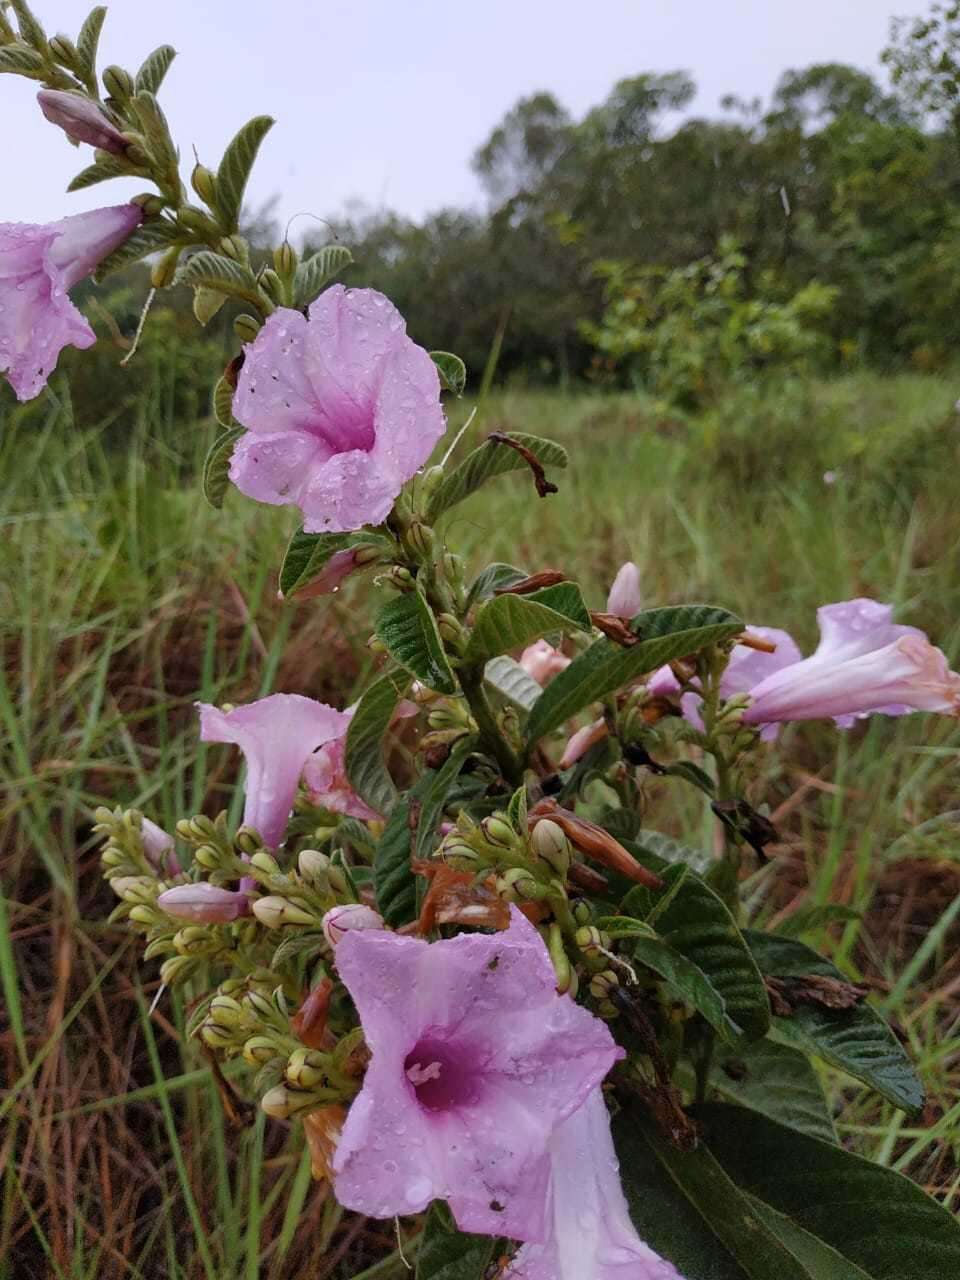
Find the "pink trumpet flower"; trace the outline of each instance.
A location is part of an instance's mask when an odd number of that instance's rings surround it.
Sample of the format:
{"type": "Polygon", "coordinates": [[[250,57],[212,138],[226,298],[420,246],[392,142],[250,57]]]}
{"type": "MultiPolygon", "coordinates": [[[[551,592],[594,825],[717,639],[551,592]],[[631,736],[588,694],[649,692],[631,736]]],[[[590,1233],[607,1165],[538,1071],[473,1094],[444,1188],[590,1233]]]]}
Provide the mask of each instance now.
{"type": "Polygon", "coordinates": [[[526,648],[518,661],[525,672],[541,685],[545,685],[556,675],[570,665],[571,659],[545,640],[540,639],[526,648]]]}
{"type": "Polygon", "coordinates": [[[382,816],[367,805],[353,789],[347,777],[345,760],[346,734],[355,710],[354,706],[343,711],[340,732],[306,759],[303,774],[303,780],[309,794],[311,802],[331,812],[347,815],[364,821],[377,820],[382,816]]]}
{"type": "Polygon", "coordinates": [[[621,1055],[605,1024],[556,990],[556,975],[540,933],[513,907],[509,930],[491,935],[465,934],[433,943],[385,932],[349,931],[336,946],[336,966],[356,1004],[371,1058],[362,1089],[350,1108],[334,1162],[336,1198],[347,1208],[378,1218],[421,1212],[434,1198],[446,1198],[461,1230],[546,1243],[550,1234],[547,1205],[550,1170],[549,1141],[559,1125],[576,1110],[621,1055]]]}
{"type": "Polygon", "coordinates": [[[116,155],[124,154],[128,143],[99,107],[88,99],[78,94],[57,90],[43,89],[36,95],[45,119],[61,128],[71,141],[78,144],[84,143],[116,155]]]}
{"type": "Polygon", "coordinates": [[[299,506],[307,532],[350,531],[383,522],[406,481],[424,464],[445,429],[438,372],[427,352],[408,337],[403,319],[386,297],[371,289],[346,289],[338,284],[325,291],[309,308],[308,316],[288,308],[277,309],[247,348],[233,404],[235,418],[248,430],[234,449],[229,476],[243,493],[264,503],[299,506]]]}
{"type": "Polygon", "coordinates": [[[244,824],[254,828],[268,847],[275,848],[282,842],[304,766],[314,751],[344,735],[349,715],[305,696],[279,693],[225,712],[210,704],[199,703],[202,741],[235,744],[241,748],[246,762],[244,824]]]}
{"type": "Polygon", "coordinates": [[[68,296],[68,290],[94,271],[100,262],[129,238],[144,216],[139,206],[128,204],[79,214],[48,225],[0,223],[0,373],[5,373],[19,401],[34,399],[45,386],[64,347],[89,348],[97,336],[68,296]]]}
{"type": "Polygon", "coordinates": [[[524,1244],[508,1269],[505,1280],[683,1280],[672,1264],[655,1253],[639,1237],[631,1221],[619,1177],[608,1112],[601,1088],[594,1088],[580,1108],[555,1128],[549,1144],[551,1168],[549,1196],[550,1234],[546,1244],[524,1244]]]}
{"type": "Polygon", "coordinates": [[[833,717],[841,727],[849,727],[857,718],[878,713],[895,716],[917,710],[960,716],[960,674],[950,670],[946,657],[919,629],[892,623],[892,607],[870,599],[861,598],[820,607],[817,614],[821,637],[815,653],[771,673],[751,688],[751,702],[743,717],[745,724],[765,724],[833,717]]]}
{"type": "Polygon", "coordinates": [[[635,563],[628,561],[622,565],[615,578],[608,595],[606,611],[623,618],[631,618],[641,611],[642,605],[639,570],[635,563]]]}
{"type": "Polygon", "coordinates": [[[245,893],[218,887],[205,882],[176,885],[162,893],[157,898],[157,905],[168,914],[176,918],[196,923],[228,923],[250,914],[250,901],[245,893]]]}

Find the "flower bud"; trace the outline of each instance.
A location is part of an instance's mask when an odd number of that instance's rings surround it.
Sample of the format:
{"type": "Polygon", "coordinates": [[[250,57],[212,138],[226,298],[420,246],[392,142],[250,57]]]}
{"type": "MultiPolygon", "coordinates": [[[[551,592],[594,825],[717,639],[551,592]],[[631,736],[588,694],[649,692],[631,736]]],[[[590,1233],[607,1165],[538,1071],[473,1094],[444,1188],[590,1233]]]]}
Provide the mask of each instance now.
{"type": "Polygon", "coordinates": [[[46,119],[61,128],[70,140],[76,143],[85,143],[115,155],[122,155],[127,149],[127,143],[124,137],[101,110],[90,100],[78,94],[60,90],[44,89],[37,94],[41,110],[46,119]]]}
{"type": "Polygon", "coordinates": [[[264,849],[264,842],[258,831],[251,826],[244,824],[237,830],[236,843],[241,852],[251,858],[256,854],[264,849]]]}
{"type": "Polygon", "coordinates": [[[243,313],[235,318],[233,325],[236,336],[242,343],[250,343],[254,341],[262,326],[259,320],[247,313],[243,313]]]}
{"type": "Polygon", "coordinates": [[[255,868],[260,871],[269,876],[282,876],[282,870],[280,865],[274,857],[261,848],[261,849],[250,858],[250,866],[255,868]]]}
{"type": "Polygon", "coordinates": [[[49,40],[49,48],[56,61],[68,69],[75,70],[80,67],[81,63],[76,45],[68,36],[59,33],[49,40]]]}
{"type": "Polygon", "coordinates": [[[144,876],[118,876],[109,880],[110,886],[117,895],[124,901],[135,904],[140,903],[148,905],[152,905],[156,898],[157,883],[144,876]]]}
{"type": "Polygon", "coordinates": [[[438,489],[444,478],[444,468],[438,464],[425,470],[420,480],[419,489],[422,497],[428,498],[438,489]]]}
{"type": "Polygon", "coordinates": [[[442,561],[443,572],[448,582],[456,591],[464,586],[466,570],[465,562],[462,557],[451,552],[445,552],[442,561]]]}
{"type": "Polygon", "coordinates": [[[211,170],[198,162],[191,173],[191,184],[195,192],[208,206],[213,207],[216,199],[216,178],[211,170]]]}
{"type": "Polygon", "coordinates": [[[246,242],[241,236],[236,234],[222,238],[220,242],[220,250],[225,256],[242,263],[248,263],[249,257],[246,242]]]}
{"type": "Polygon", "coordinates": [[[327,1074],[327,1060],[324,1054],[305,1048],[296,1050],[290,1055],[285,1072],[286,1079],[294,1088],[313,1089],[323,1085],[327,1074]]]}
{"type": "Polygon", "coordinates": [[[462,652],[466,646],[467,640],[466,632],[457,618],[449,612],[443,612],[437,616],[437,624],[440,635],[456,652],[462,652]]]}
{"type": "Polygon", "coordinates": [[[204,238],[216,232],[216,226],[204,211],[192,205],[185,205],[177,211],[177,223],[180,228],[191,235],[204,238]]]}
{"type": "Polygon", "coordinates": [[[384,930],[384,920],[376,911],[366,905],[355,903],[335,907],[325,913],[322,923],[324,935],[331,946],[335,947],[347,932],[354,930],[384,930]]]}
{"type": "Polygon", "coordinates": [[[446,838],[440,846],[437,855],[457,870],[474,870],[481,860],[479,853],[455,834],[453,839],[446,838]]]}
{"type": "Polygon", "coordinates": [[[108,845],[101,855],[101,865],[106,869],[112,867],[116,867],[128,863],[128,857],[124,852],[113,845],[108,845]]]}
{"type": "Polygon", "coordinates": [[[566,878],[571,858],[571,848],[566,836],[558,824],[549,819],[542,819],[536,823],[531,833],[530,842],[533,853],[554,869],[561,880],[566,878]]]}
{"type": "Polygon", "coordinates": [[[600,931],[592,926],[583,926],[576,931],[575,938],[576,945],[584,952],[596,951],[602,945],[602,941],[600,931]]]}
{"type": "Polygon", "coordinates": [[[210,845],[200,845],[194,849],[194,860],[198,865],[206,870],[218,870],[225,861],[222,851],[210,845]]]}
{"type": "Polygon", "coordinates": [[[518,899],[533,901],[541,901],[548,897],[549,889],[536,880],[525,868],[515,867],[507,870],[497,881],[498,889],[510,900],[518,899]]]}
{"type": "Polygon", "coordinates": [[[146,905],[137,905],[132,908],[129,914],[131,920],[136,923],[149,927],[159,924],[163,919],[158,912],[151,907],[146,905]]]}
{"type": "Polygon", "coordinates": [[[316,924],[316,915],[281,896],[272,895],[256,899],[253,904],[253,912],[262,925],[272,929],[288,925],[303,925],[316,924]]]}
{"type": "Polygon", "coordinates": [[[180,955],[203,955],[219,949],[220,943],[205,927],[198,925],[192,925],[181,929],[174,935],[173,944],[180,955]]]}
{"type": "Polygon", "coordinates": [[[250,1014],[260,1020],[269,1023],[275,1022],[278,1011],[271,998],[262,991],[254,989],[249,991],[244,995],[242,1003],[250,1014]]]}
{"type": "Polygon", "coordinates": [[[121,67],[114,65],[110,65],[102,73],[102,81],[107,94],[121,104],[134,95],[135,89],[133,77],[121,67]]]}
{"type": "Polygon", "coordinates": [[[428,560],[432,554],[435,543],[435,537],[432,529],[422,521],[416,520],[411,523],[405,534],[405,541],[413,553],[421,559],[428,560]]]}
{"type": "Polygon", "coordinates": [[[262,1066],[280,1056],[274,1042],[268,1037],[261,1035],[251,1036],[243,1045],[243,1057],[251,1066],[262,1066]]]}
{"type": "Polygon", "coordinates": [[[228,995],[219,994],[214,997],[209,1006],[207,1021],[225,1028],[236,1029],[244,1020],[244,1012],[240,1002],[228,995]]]}
{"type": "Polygon", "coordinates": [[[162,910],[173,917],[201,923],[229,923],[250,912],[250,903],[246,894],[217,887],[204,882],[176,886],[160,894],[156,902],[162,910]]]}
{"type": "Polygon", "coordinates": [[[332,863],[328,869],[327,874],[331,888],[334,892],[342,895],[348,893],[350,889],[348,878],[342,866],[332,863]]]}
{"type": "Polygon", "coordinates": [[[592,912],[589,903],[581,899],[572,904],[572,914],[577,924],[581,926],[589,924],[592,919],[592,912]]]}
{"type": "Polygon", "coordinates": [[[384,580],[401,591],[408,591],[413,589],[414,585],[414,578],[410,571],[405,567],[398,565],[393,565],[385,576],[384,580]]]}
{"type": "Polygon", "coordinates": [[[273,253],[274,266],[279,276],[285,279],[290,279],[296,270],[298,262],[298,255],[289,242],[285,241],[273,253]]]}
{"type": "Polygon", "coordinates": [[[175,853],[173,840],[163,829],[146,817],[141,817],[140,836],[144,854],[151,866],[159,872],[174,875],[178,874],[181,869],[175,853]]]}
{"type": "Polygon", "coordinates": [[[200,1030],[200,1038],[208,1047],[217,1051],[223,1051],[234,1046],[235,1036],[230,1029],[210,1023],[204,1023],[200,1030]]]}
{"type": "Polygon", "coordinates": [[[298,868],[300,873],[305,879],[323,884],[327,879],[327,875],[330,865],[330,860],[327,855],[316,849],[303,849],[298,856],[298,868]]]}
{"type": "Polygon", "coordinates": [[[287,1118],[312,1105],[312,1096],[308,1093],[300,1093],[283,1085],[278,1085],[267,1092],[261,1100],[261,1108],[269,1116],[282,1119],[287,1118]]]}
{"type": "Polygon", "coordinates": [[[482,820],[480,827],[482,835],[487,843],[498,848],[509,849],[516,847],[518,840],[517,834],[509,823],[497,815],[492,815],[482,820]]]}
{"type": "Polygon", "coordinates": [[[161,966],[160,971],[161,981],[168,986],[173,986],[190,975],[196,966],[195,960],[188,956],[182,955],[170,956],[161,966]]]}
{"type": "Polygon", "coordinates": [[[616,973],[610,969],[606,969],[590,978],[589,988],[591,995],[598,1000],[609,1000],[611,991],[620,985],[619,979],[616,973]]]}
{"type": "Polygon", "coordinates": [[[271,268],[266,268],[260,273],[259,282],[261,286],[271,300],[280,305],[284,304],[286,300],[286,292],[284,284],[277,272],[271,268]]]}

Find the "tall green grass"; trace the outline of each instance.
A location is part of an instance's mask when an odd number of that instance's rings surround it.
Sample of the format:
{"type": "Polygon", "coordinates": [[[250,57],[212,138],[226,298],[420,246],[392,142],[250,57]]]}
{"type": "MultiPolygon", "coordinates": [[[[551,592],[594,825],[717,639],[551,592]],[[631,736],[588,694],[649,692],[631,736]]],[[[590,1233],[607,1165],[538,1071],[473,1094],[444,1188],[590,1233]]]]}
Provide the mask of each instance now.
{"type": "MultiPolygon", "coordinates": [[[[0,1105],[0,1276],[348,1277],[394,1246],[389,1225],[344,1220],[310,1173],[298,1134],[272,1122],[234,1131],[222,1113],[206,1063],[182,1036],[184,1010],[164,996],[151,1014],[157,976],[122,933],[103,924],[113,903],[100,883],[89,814],[103,799],[139,806],[169,827],[180,814],[236,804],[233,757],[197,742],[193,700],[242,700],[281,687],[345,704],[368,669],[365,587],[303,604],[278,601],[275,575],[294,517],[230,494],[222,513],[204,506],[194,484],[213,426],[175,418],[164,369],[153,365],[130,400],[103,422],[89,423],[60,383],[33,407],[0,402],[0,820],[4,900],[0,899],[0,975],[5,1088],[0,1105]]],[[[524,475],[511,476],[451,513],[441,535],[477,565],[489,557],[580,576],[595,606],[624,558],[638,562],[648,604],[701,600],[729,605],[757,624],[787,626],[807,649],[814,643],[816,605],[860,593],[884,598],[960,660],[957,473],[960,424],[949,379],[853,375],[835,381],[744,390],[698,421],[680,420],[633,396],[496,393],[486,399],[463,448],[497,426],[554,436],[571,450],[559,495],[538,501],[524,475]]],[[[769,799],[783,838],[777,858],[744,886],[752,913],[765,920],[814,902],[844,901],[863,916],[818,938],[852,976],[870,983],[916,1054],[931,1097],[923,1120],[904,1119],[838,1076],[828,1080],[844,1138],[954,1203],[960,1183],[960,994],[957,823],[951,818],[916,829],[957,808],[959,735],[950,721],[875,719],[846,735],[819,726],[789,729],[757,766],[756,793],[769,799]]],[[[697,798],[650,783],[650,815],[681,835],[711,838],[697,798]]],[[[469,405],[453,405],[453,426],[465,420],[469,405]]]]}

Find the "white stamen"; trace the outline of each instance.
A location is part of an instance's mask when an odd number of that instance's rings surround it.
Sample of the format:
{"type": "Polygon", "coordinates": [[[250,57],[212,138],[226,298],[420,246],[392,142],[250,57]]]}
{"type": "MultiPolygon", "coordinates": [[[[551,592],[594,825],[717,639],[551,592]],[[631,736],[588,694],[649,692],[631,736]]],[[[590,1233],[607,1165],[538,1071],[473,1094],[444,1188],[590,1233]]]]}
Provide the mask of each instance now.
{"type": "Polygon", "coordinates": [[[424,1067],[418,1062],[408,1068],[406,1074],[408,1079],[413,1086],[417,1087],[429,1081],[439,1079],[441,1072],[441,1065],[440,1061],[435,1061],[424,1067]]]}

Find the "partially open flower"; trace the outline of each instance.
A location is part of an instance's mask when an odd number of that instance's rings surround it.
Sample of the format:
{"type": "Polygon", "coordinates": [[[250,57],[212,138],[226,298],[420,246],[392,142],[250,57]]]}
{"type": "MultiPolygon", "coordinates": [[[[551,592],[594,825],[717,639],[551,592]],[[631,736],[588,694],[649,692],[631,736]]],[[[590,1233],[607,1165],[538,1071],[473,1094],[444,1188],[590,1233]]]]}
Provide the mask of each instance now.
{"type": "Polygon", "coordinates": [[[255,829],[268,847],[275,848],[282,842],[304,765],[313,752],[342,734],[349,719],[343,712],[302,695],[274,694],[225,713],[211,704],[199,704],[202,741],[232,743],[242,748],[246,763],[244,824],[255,829]]]}
{"type": "Polygon", "coordinates": [[[855,719],[871,714],[901,715],[917,709],[956,716],[960,713],[960,674],[950,670],[945,656],[919,629],[892,623],[892,607],[862,598],[821,607],[817,614],[822,638],[815,652],[806,659],[796,661],[753,685],[751,703],[742,718],[746,724],[764,724],[832,717],[842,727],[848,727],[855,719]]]}
{"type": "Polygon", "coordinates": [[[334,1163],[337,1199],[346,1207],[379,1218],[421,1212],[434,1198],[446,1198],[462,1230],[546,1243],[548,1236],[547,1195],[550,1139],[557,1126],[578,1107],[622,1053],[601,1021],[566,996],[557,996],[555,972],[540,934],[514,909],[508,931],[494,935],[466,934],[433,943],[380,931],[350,931],[337,946],[336,960],[340,975],[354,999],[372,1057],[361,1092],[351,1105],[334,1163]]]}
{"type": "Polygon", "coordinates": [[[96,334],[68,296],[68,290],[94,271],[98,264],[132,234],[144,215],[138,205],[128,204],[79,214],[48,225],[0,223],[0,372],[5,373],[19,401],[31,400],[43,389],[64,347],[88,348],[96,341],[96,334]]]}
{"type": "Polygon", "coordinates": [[[640,1239],[632,1223],[619,1178],[608,1113],[601,1088],[595,1088],[579,1109],[555,1129],[550,1141],[550,1235],[546,1244],[525,1244],[510,1265],[504,1280],[682,1280],[673,1265],[658,1255],[640,1239]]]}
{"type": "Polygon", "coordinates": [[[353,789],[347,777],[345,758],[347,730],[356,708],[350,706],[342,714],[341,727],[337,735],[308,757],[303,770],[303,780],[309,794],[311,802],[333,813],[343,814],[365,821],[378,819],[382,816],[365,803],[353,789]]]}
{"type": "Polygon", "coordinates": [[[78,94],[59,90],[43,89],[36,95],[43,114],[48,121],[60,127],[73,143],[86,143],[96,148],[118,155],[125,152],[127,144],[122,135],[95,103],[78,94]]]}
{"type": "Polygon", "coordinates": [[[374,290],[332,286],[310,306],[308,316],[284,307],[274,312],[247,349],[233,404],[234,417],[248,430],[234,449],[230,478],[248,496],[267,503],[299,506],[307,532],[349,531],[383,522],[405,483],[424,464],[445,429],[437,370],[426,351],[408,337],[403,319],[387,298],[374,290]]]}
{"type": "Polygon", "coordinates": [[[606,611],[623,618],[632,618],[642,610],[642,600],[640,586],[639,569],[635,563],[628,561],[622,565],[615,578],[608,595],[606,611]]]}
{"type": "Polygon", "coordinates": [[[250,913],[250,901],[245,893],[220,888],[205,882],[176,886],[163,892],[157,899],[158,906],[171,916],[196,923],[228,923],[250,913]]]}
{"type": "Polygon", "coordinates": [[[545,685],[556,675],[570,665],[571,659],[541,638],[525,649],[521,655],[519,662],[528,675],[541,685],[545,685]]]}
{"type": "Polygon", "coordinates": [[[327,940],[334,948],[351,930],[384,930],[384,919],[371,907],[358,903],[352,903],[335,907],[325,913],[322,922],[322,929],[327,940]]]}

